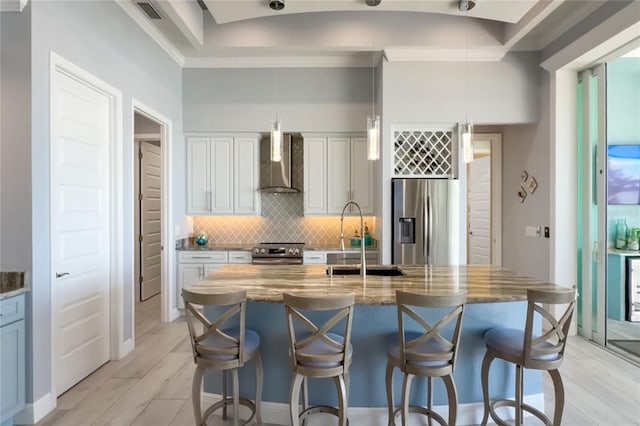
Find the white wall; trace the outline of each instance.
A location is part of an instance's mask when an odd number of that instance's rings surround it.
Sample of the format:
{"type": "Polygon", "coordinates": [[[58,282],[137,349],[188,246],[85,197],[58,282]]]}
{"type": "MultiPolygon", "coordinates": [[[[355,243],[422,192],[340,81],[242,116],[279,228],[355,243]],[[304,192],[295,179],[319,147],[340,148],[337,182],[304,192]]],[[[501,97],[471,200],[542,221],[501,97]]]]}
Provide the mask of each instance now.
{"type": "Polygon", "coordinates": [[[149,134],[160,135],[161,131],[160,124],[140,114],[136,113],[134,116],[134,128],[135,134],[140,134],[151,135],[149,134]]]}
{"type": "Polygon", "coordinates": [[[31,212],[31,99],[30,76],[30,47],[31,41],[30,6],[21,13],[0,13],[0,270],[31,270],[31,223],[30,216],[24,212],[31,212]]]}
{"type": "MultiPolygon", "coordinates": [[[[391,126],[398,123],[442,124],[448,126],[465,121],[467,115],[477,125],[500,125],[520,123],[537,123],[540,119],[540,84],[541,74],[535,53],[516,53],[507,55],[501,62],[442,63],[431,63],[383,63],[383,84],[382,93],[384,114],[382,125],[382,176],[378,186],[382,188],[380,210],[383,217],[380,237],[383,242],[382,250],[383,262],[390,262],[391,217],[389,203],[391,198],[392,152],[391,126]]],[[[506,154],[503,158],[504,164],[513,160],[506,154]]],[[[461,175],[461,187],[465,186],[465,176],[461,175]]],[[[466,206],[461,202],[461,212],[466,211],[466,206]]],[[[503,251],[508,250],[508,246],[503,246],[503,251]]]]}
{"type": "MultiPolygon", "coordinates": [[[[37,400],[52,390],[51,375],[51,277],[49,227],[49,115],[49,58],[52,51],[98,77],[123,92],[124,190],[124,229],[133,229],[132,217],[133,207],[133,147],[131,138],[133,130],[132,115],[132,97],[172,120],[174,144],[172,148],[175,180],[174,215],[176,224],[184,219],[186,209],[183,195],[185,154],[182,133],[182,116],[181,69],[160,47],[147,36],[115,2],[108,1],[82,2],[31,2],[32,18],[32,177],[34,184],[32,188],[33,264],[33,340],[38,343],[38,350],[29,361],[29,369],[33,369],[33,382],[28,384],[28,401],[37,400]]],[[[132,320],[130,316],[132,304],[133,262],[124,265],[126,278],[124,304],[125,340],[132,331],[132,320]]],[[[126,260],[133,259],[133,237],[124,254],[126,260]]]]}
{"type": "Polygon", "coordinates": [[[366,117],[371,114],[372,92],[372,73],[370,68],[339,68],[265,69],[244,68],[240,69],[183,69],[184,132],[230,131],[269,132],[270,122],[275,120],[276,112],[283,123],[284,131],[353,131],[362,132],[366,130],[366,117]]]}

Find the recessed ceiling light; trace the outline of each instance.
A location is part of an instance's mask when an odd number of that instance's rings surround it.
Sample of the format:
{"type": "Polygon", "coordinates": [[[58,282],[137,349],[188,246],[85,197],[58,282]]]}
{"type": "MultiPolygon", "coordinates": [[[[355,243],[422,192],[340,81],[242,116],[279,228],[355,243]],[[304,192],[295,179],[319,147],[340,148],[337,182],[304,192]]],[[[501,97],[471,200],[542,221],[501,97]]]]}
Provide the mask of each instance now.
{"type": "Polygon", "coordinates": [[[473,0],[460,0],[458,4],[458,10],[464,12],[468,11],[474,8],[476,4],[477,3],[473,0]]]}
{"type": "Polygon", "coordinates": [[[365,0],[366,5],[372,7],[378,6],[381,2],[383,0],[365,0]]]}
{"type": "Polygon", "coordinates": [[[277,11],[284,9],[285,5],[285,1],[283,0],[270,0],[269,3],[268,2],[270,8],[277,11]]]}

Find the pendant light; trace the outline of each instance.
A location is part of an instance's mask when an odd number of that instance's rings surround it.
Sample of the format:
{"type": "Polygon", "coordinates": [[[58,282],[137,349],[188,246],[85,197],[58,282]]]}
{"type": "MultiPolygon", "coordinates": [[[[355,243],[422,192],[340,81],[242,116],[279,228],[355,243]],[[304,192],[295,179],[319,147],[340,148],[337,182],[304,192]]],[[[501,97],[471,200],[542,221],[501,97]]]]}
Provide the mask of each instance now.
{"type": "MultiPolygon", "coordinates": [[[[272,162],[281,162],[282,160],[283,143],[282,130],[282,123],[278,116],[276,111],[276,117],[275,121],[271,123],[270,140],[270,158],[272,162]]],[[[278,74],[276,69],[275,74],[276,109],[278,105],[278,74]]]]}
{"type": "MultiPolygon", "coordinates": [[[[467,111],[465,114],[465,123],[460,125],[459,126],[459,133],[461,134],[463,158],[465,163],[470,163],[473,159],[473,124],[468,118],[468,64],[469,60],[468,57],[469,53],[468,40],[468,31],[467,24],[468,16],[466,13],[465,26],[465,110],[467,111]]],[[[464,11],[468,12],[476,3],[472,3],[471,7],[465,8],[464,11]]]]}
{"type": "Polygon", "coordinates": [[[375,63],[374,52],[372,48],[372,115],[367,118],[367,156],[368,160],[378,160],[380,157],[380,117],[375,114],[375,63]]]}

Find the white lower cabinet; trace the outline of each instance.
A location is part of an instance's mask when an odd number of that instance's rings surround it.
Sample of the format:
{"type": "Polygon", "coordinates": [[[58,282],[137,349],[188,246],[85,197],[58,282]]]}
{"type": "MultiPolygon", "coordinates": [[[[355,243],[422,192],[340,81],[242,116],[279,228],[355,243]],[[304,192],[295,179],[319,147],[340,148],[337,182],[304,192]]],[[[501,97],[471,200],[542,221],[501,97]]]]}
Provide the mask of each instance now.
{"type": "Polygon", "coordinates": [[[210,274],[228,263],[228,252],[226,251],[201,251],[193,252],[187,251],[179,252],[178,259],[178,307],[183,309],[184,305],[181,293],[182,288],[189,288],[206,277],[210,274]]]}
{"type": "Polygon", "coordinates": [[[0,301],[0,423],[12,424],[11,418],[25,407],[25,332],[24,309],[24,293],[0,301]]]}
{"type": "Polygon", "coordinates": [[[181,294],[182,288],[189,288],[198,282],[204,279],[227,264],[251,264],[251,252],[240,250],[217,250],[215,251],[180,251],[178,255],[178,307],[183,310],[184,306],[181,294]]]}

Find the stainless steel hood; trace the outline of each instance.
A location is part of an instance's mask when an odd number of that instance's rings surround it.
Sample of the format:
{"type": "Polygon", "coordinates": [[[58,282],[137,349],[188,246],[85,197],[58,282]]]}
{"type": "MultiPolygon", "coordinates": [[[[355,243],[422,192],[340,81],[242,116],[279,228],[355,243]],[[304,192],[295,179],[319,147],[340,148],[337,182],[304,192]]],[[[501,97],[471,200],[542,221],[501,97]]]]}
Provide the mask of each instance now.
{"type": "Polygon", "coordinates": [[[297,193],[302,192],[303,184],[303,146],[301,134],[289,134],[285,133],[283,136],[283,145],[282,160],[279,162],[272,162],[270,158],[270,135],[262,135],[260,145],[260,191],[272,193],[297,193]]]}

